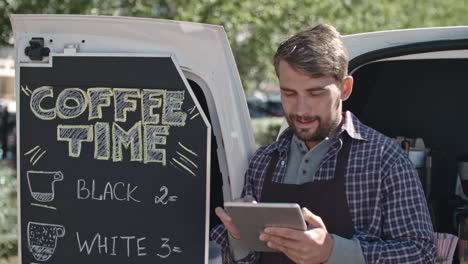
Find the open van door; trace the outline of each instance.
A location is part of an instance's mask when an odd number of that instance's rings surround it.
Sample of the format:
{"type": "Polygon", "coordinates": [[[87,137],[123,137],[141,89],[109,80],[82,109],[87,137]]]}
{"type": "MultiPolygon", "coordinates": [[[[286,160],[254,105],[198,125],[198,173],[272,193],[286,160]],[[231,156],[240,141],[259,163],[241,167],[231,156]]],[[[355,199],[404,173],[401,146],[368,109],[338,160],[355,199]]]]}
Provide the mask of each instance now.
{"type": "Polygon", "coordinates": [[[390,137],[421,138],[429,150],[426,168],[418,170],[428,202],[435,231],[457,234],[457,225],[454,217],[457,208],[460,204],[454,196],[457,176],[457,157],[468,153],[468,123],[466,119],[468,108],[466,101],[468,97],[468,27],[411,29],[368,33],[344,36],[344,41],[349,51],[350,59],[349,70],[355,81],[352,96],[344,103],[344,108],[351,111],[364,123],[390,137]]]}
{"type": "Polygon", "coordinates": [[[249,157],[256,149],[244,94],[231,50],[223,28],[219,26],[156,19],[59,15],[11,15],[15,39],[16,59],[18,146],[18,208],[21,263],[50,261],[63,263],[208,263],[208,231],[219,220],[213,213],[215,207],[240,195],[249,157]]]}

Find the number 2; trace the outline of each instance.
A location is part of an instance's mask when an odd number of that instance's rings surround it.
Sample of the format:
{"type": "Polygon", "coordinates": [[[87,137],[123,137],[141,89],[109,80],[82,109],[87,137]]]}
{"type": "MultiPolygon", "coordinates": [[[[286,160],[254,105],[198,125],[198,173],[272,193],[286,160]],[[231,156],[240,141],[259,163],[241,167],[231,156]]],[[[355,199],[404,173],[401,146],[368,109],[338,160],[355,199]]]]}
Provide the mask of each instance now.
{"type": "Polygon", "coordinates": [[[166,198],[168,194],[168,188],[166,186],[162,186],[160,189],[161,193],[162,191],[163,193],[161,197],[157,196],[155,196],[155,204],[163,203],[161,204],[165,205],[169,202],[168,201],[164,201],[165,197],[166,198]]]}

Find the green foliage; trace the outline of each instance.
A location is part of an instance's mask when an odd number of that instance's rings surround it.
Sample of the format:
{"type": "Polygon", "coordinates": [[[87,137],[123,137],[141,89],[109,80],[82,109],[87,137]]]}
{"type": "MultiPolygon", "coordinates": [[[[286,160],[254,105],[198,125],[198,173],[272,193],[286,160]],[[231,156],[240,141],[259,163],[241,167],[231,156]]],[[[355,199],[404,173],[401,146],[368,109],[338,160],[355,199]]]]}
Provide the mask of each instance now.
{"type": "Polygon", "coordinates": [[[420,27],[468,25],[468,7],[465,0],[320,0],[291,1],[287,0],[199,0],[195,1],[187,0],[0,0],[0,45],[10,41],[11,31],[8,14],[13,13],[79,14],[134,16],[172,19],[223,25],[226,31],[234,53],[239,71],[245,88],[252,89],[269,82],[276,81],[271,59],[279,43],[287,37],[300,29],[320,23],[329,23],[334,25],[344,34],[382,30],[420,27]]]}
{"type": "Polygon", "coordinates": [[[284,119],[281,117],[269,117],[267,118],[258,118],[252,119],[252,124],[256,143],[260,146],[266,145],[271,143],[275,141],[277,137],[283,121],[284,119]]]}
{"type": "Polygon", "coordinates": [[[18,264],[19,262],[19,260],[17,256],[15,257],[11,257],[4,259],[0,259],[0,264],[18,264]]]}
{"type": "Polygon", "coordinates": [[[8,167],[2,166],[0,168],[0,257],[5,257],[17,255],[17,239],[16,235],[17,231],[16,192],[16,171],[8,167]]]}
{"type": "Polygon", "coordinates": [[[2,258],[7,258],[15,256],[18,254],[18,242],[16,237],[10,237],[12,238],[4,239],[0,239],[0,264],[4,263],[7,260],[2,260],[2,258]]]}
{"type": "Polygon", "coordinates": [[[6,167],[0,167],[0,235],[5,233],[10,234],[15,234],[16,232],[16,173],[13,169],[6,167]]]}

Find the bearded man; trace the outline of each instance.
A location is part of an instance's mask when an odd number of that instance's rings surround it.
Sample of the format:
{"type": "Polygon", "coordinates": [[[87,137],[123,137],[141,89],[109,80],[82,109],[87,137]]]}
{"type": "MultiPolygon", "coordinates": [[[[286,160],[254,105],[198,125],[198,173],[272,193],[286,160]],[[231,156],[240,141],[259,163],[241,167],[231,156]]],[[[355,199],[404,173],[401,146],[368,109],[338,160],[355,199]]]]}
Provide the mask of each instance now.
{"type": "Polygon", "coordinates": [[[299,203],[309,230],[301,231],[285,228],[266,228],[259,238],[279,253],[246,252],[239,244],[239,232],[227,213],[221,207],[215,210],[223,224],[212,230],[211,237],[221,245],[224,263],[433,263],[436,254],[433,230],[424,194],[416,170],[402,149],[389,138],[363,124],[350,112],[342,112],[342,104],[352,94],[353,78],[348,75],[348,56],[340,35],[331,25],[319,25],[299,32],[281,44],[274,57],[274,64],[279,81],[283,108],[289,126],[274,143],[259,148],[252,157],[246,175],[242,199],[264,202],[299,203]]]}

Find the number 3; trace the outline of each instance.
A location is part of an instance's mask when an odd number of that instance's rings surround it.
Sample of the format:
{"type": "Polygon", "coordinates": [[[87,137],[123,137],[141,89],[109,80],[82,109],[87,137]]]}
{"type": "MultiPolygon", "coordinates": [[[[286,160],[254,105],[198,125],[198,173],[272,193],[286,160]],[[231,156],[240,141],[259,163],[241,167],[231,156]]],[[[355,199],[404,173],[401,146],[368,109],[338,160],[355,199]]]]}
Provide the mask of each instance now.
{"type": "Polygon", "coordinates": [[[161,248],[163,248],[167,249],[168,253],[165,255],[158,254],[156,255],[160,257],[161,258],[165,258],[169,257],[172,252],[171,247],[167,244],[169,241],[169,239],[167,238],[161,238],[162,242],[163,240],[163,245],[162,243],[161,248]]]}

